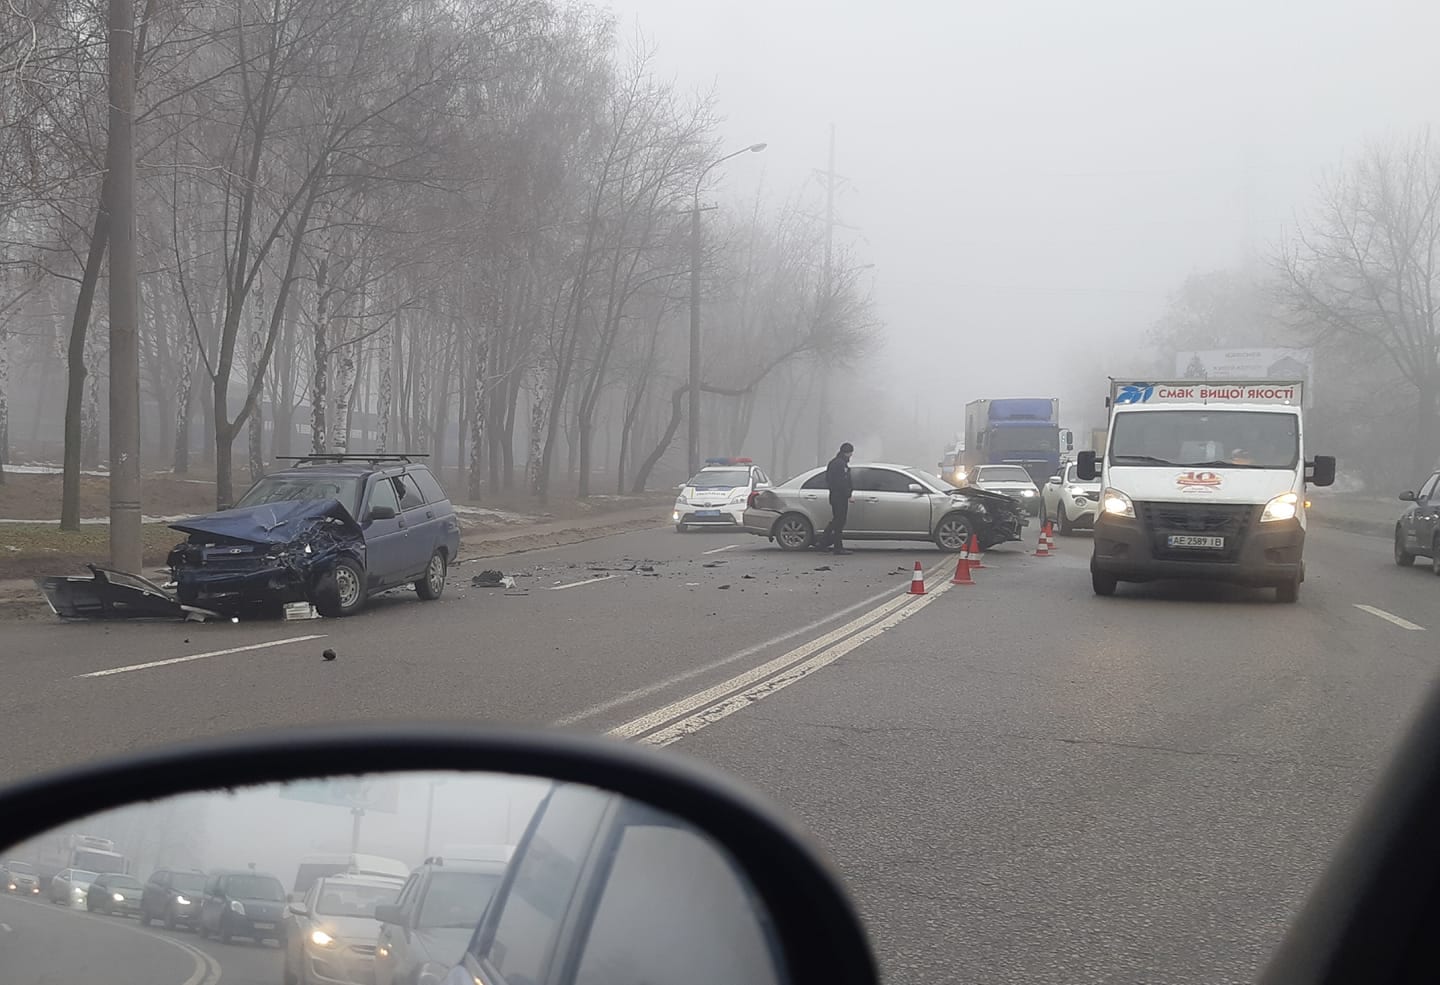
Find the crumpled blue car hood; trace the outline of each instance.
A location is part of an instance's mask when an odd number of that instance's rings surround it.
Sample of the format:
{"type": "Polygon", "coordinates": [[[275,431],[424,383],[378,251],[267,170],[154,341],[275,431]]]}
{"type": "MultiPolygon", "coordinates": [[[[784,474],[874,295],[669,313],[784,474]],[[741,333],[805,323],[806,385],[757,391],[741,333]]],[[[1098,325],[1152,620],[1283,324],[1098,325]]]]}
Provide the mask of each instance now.
{"type": "Polygon", "coordinates": [[[363,539],[363,532],[348,511],[338,500],[281,501],[260,506],[230,509],[169,524],[172,528],[188,534],[206,534],[259,544],[287,544],[295,538],[311,520],[330,518],[340,521],[348,532],[363,539]]]}

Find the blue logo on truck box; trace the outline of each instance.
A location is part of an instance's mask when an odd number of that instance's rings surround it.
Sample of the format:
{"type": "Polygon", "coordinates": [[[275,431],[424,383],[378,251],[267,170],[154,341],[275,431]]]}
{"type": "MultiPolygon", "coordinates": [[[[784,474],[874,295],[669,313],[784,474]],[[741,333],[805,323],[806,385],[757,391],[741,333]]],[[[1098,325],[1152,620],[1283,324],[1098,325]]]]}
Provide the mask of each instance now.
{"type": "Polygon", "coordinates": [[[1122,385],[1115,399],[1115,404],[1135,404],[1148,401],[1154,394],[1154,385],[1133,385],[1122,385]]]}

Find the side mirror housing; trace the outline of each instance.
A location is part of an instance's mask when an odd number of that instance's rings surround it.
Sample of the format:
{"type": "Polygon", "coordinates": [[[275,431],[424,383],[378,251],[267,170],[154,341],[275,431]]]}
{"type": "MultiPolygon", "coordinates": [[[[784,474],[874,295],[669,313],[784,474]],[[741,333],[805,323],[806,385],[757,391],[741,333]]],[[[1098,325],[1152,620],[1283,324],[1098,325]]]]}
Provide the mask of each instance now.
{"type": "Polygon", "coordinates": [[[1403,502],[1415,502],[1417,499],[1416,492],[1408,490],[1399,494],[1398,499],[1403,502]]]}
{"type": "Polygon", "coordinates": [[[381,922],[403,926],[407,924],[405,912],[402,907],[394,903],[384,903],[375,905],[375,919],[381,922]]]}
{"type": "Polygon", "coordinates": [[[1324,487],[1334,483],[1336,472],[1336,459],[1332,456],[1316,455],[1311,464],[1311,475],[1310,480],[1314,485],[1324,487]]]}
{"type": "Polygon", "coordinates": [[[289,912],[298,916],[304,916],[308,915],[308,911],[303,902],[295,902],[291,901],[288,905],[289,912]]]}
{"type": "Polygon", "coordinates": [[[376,506],[371,508],[367,518],[372,521],[392,519],[396,517],[396,512],[394,508],[387,506],[376,506]]]}
{"type": "Polygon", "coordinates": [[[1082,451],[1077,454],[1076,465],[1077,477],[1082,481],[1093,481],[1099,477],[1100,473],[1097,465],[1096,454],[1092,451],[1082,451]]]}
{"type": "Polygon", "coordinates": [[[918,483],[908,483],[908,491],[914,494],[921,495],[925,493],[924,487],[918,483]]]}
{"type": "Polygon", "coordinates": [[[1048,480],[1048,484],[1059,484],[1061,481],[1061,476],[1057,474],[1058,475],[1051,475],[1048,480]]]}

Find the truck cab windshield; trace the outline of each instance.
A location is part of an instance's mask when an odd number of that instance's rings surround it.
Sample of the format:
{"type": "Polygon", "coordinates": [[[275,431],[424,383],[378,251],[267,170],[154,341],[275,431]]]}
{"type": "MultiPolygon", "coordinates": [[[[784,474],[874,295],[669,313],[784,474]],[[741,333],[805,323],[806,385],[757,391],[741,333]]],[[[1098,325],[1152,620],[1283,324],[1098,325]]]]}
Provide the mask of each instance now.
{"type": "Polygon", "coordinates": [[[1298,459],[1298,417],[1291,413],[1179,410],[1120,413],[1115,416],[1109,443],[1110,463],[1118,466],[1197,467],[1224,467],[1270,469],[1294,469],[1298,459]]]}

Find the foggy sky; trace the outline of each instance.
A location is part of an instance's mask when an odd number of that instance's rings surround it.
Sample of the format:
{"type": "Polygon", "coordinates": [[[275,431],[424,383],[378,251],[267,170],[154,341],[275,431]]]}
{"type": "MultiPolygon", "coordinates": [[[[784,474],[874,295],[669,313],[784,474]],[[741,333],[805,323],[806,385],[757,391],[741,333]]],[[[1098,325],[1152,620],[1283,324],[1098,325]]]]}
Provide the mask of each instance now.
{"type": "MultiPolygon", "coordinates": [[[[639,28],[658,49],[657,68],[687,88],[716,88],[728,149],[768,140],[768,151],[725,163],[719,200],[793,190],[825,164],[828,124],[837,125],[838,171],[851,181],[838,210],[866,261],[875,263],[875,295],[889,328],[884,371],[898,391],[948,395],[953,400],[1020,395],[1060,395],[1065,425],[1099,424],[1105,372],[1114,371],[1106,341],[1134,344],[1187,274],[1234,266],[1267,252],[1306,203],[1318,176],[1368,139],[1423,127],[1433,120],[1439,72],[1440,5],[1430,0],[1312,0],[1302,5],[1265,0],[1147,0],[859,3],[854,0],[731,0],[725,3],[610,0],[625,39],[639,28]],[[1078,367],[1066,357],[1096,348],[1078,367]]],[[[929,424],[939,441],[950,428],[942,405],[929,424]]]]}

